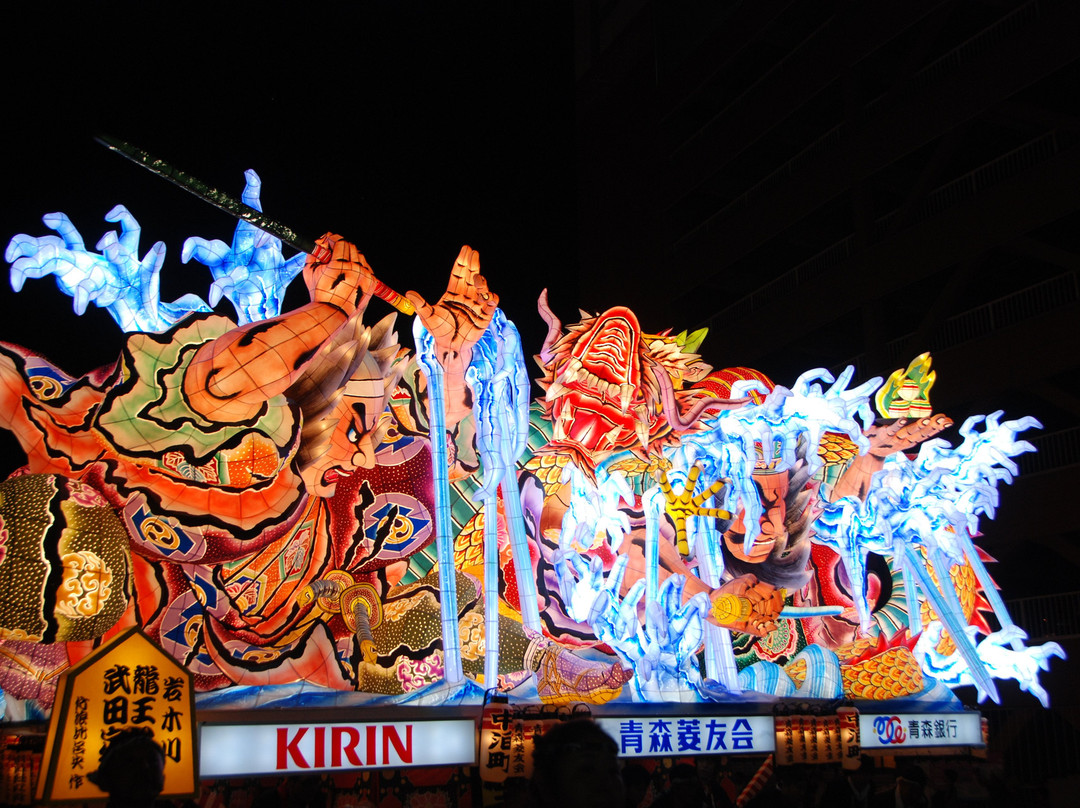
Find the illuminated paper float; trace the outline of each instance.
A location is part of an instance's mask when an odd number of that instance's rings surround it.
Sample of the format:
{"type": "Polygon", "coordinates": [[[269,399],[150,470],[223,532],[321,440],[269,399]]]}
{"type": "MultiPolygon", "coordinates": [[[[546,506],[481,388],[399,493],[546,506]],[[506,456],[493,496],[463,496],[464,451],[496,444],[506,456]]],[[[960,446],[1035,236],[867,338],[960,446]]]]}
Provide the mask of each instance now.
{"type": "MultiPolygon", "coordinates": [[[[415,360],[398,344],[391,317],[368,329],[362,318],[375,279],[359,251],[336,236],[321,241],[329,259],[307,259],[304,273],[313,303],[281,314],[284,286],[300,271],[302,256],[284,260],[280,242],[242,222],[231,245],[190,239],[181,253],[211,268],[210,302],[227,297],[237,309],[236,322],[214,313],[194,294],[167,305],[156,300],[163,245],[138,260],[138,223],[119,207],[108,218],[121,224],[90,253],[67,216],[45,217],[58,236],[16,236],[7,247],[14,285],[52,273],[80,312],[91,302],[109,309],[130,336],[118,365],[76,379],[16,346],[0,349],[2,422],[26,447],[29,473],[2,484],[20,509],[22,480],[47,480],[59,491],[86,490],[124,518],[96,539],[109,552],[115,592],[131,593],[129,617],[193,673],[204,704],[354,703],[383,698],[427,704],[479,701],[482,690],[499,687],[516,699],[552,702],[741,700],[751,694],[874,701],[903,697],[930,710],[958,704],[949,689],[973,683],[980,697],[996,697],[994,678],[1012,678],[1045,702],[1037,675],[1061,649],[1054,643],[1030,647],[1007,613],[974,542],[981,516],[993,517],[999,482],[1010,482],[1034,419],[1003,420],[1000,413],[967,420],[956,448],[934,436],[953,423],[930,408],[931,360],[925,354],[883,382],[812,370],[784,388],[752,368],[712,369],[698,352],[706,333],[645,333],[632,311],[619,306],[564,328],[541,297],[540,312],[550,329],[540,352],[542,398],[532,404],[520,341],[480,272],[476,251],[463,247],[440,302],[406,295],[417,311],[415,360]]],[[[32,555],[73,546],[86,531],[70,520],[61,537],[5,517],[4,548],[32,555]]],[[[31,629],[1,610],[9,639],[65,640],[83,637],[31,629]]],[[[61,574],[43,575],[37,601],[59,602],[61,574]]],[[[123,602],[100,609],[97,637],[119,619],[123,602]]],[[[248,172],[244,201],[258,208],[259,179],[248,172]]]]}

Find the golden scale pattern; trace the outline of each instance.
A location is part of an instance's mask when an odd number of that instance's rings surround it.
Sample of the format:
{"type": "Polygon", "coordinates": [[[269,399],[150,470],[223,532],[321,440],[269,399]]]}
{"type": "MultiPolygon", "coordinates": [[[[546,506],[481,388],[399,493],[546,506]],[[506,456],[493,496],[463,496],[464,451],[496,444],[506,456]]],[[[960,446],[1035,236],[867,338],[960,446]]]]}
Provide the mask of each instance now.
{"type": "MultiPolygon", "coordinates": [[[[950,580],[958,595],[963,612],[965,622],[969,622],[975,611],[979,585],[975,572],[966,558],[964,564],[953,564],[950,569],[950,580]]],[[[936,650],[944,656],[949,656],[957,649],[948,631],[943,631],[936,650]]],[[[939,619],[929,602],[923,601],[920,607],[920,618],[924,629],[930,622],[939,619]]],[[[927,560],[926,564],[934,583],[941,586],[931,563],[927,560]]]]}
{"type": "MultiPolygon", "coordinates": [[[[854,664],[845,664],[877,644],[877,640],[863,639],[836,649],[841,665],[843,693],[850,698],[870,700],[881,700],[919,693],[924,689],[925,683],[922,672],[917,660],[909,649],[903,646],[887,649],[882,653],[854,664]]],[[[799,660],[785,667],[785,671],[800,686],[805,679],[807,671],[805,660],[799,660]]]]}
{"type": "MultiPolygon", "coordinates": [[[[483,513],[478,511],[462,528],[455,541],[455,561],[457,568],[465,570],[483,565],[484,517],[483,513]]],[[[544,487],[545,495],[549,495],[559,487],[562,472],[568,461],[566,457],[554,455],[536,455],[529,459],[524,468],[534,474],[544,487]]]]}
{"type": "Polygon", "coordinates": [[[819,456],[826,465],[833,465],[850,461],[858,454],[858,447],[847,436],[837,433],[827,432],[822,436],[818,449],[819,456]]]}

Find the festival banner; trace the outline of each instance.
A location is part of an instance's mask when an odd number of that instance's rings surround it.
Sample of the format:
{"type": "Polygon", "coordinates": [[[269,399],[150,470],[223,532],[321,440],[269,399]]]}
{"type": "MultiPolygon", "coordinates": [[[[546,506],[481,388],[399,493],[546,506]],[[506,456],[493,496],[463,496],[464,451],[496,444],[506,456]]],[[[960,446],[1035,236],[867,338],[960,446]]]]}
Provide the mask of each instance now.
{"type": "Polygon", "coordinates": [[[791,715],[775,717],[776,751],[776,765],[827,763],[840,762],[843,758],[841,718],[836,715],[791,715]]]}
{"type": "Polygon", "coordinates": [[[476,758],[475,723],[470,719],[357,723],[265,724],[203,724],[199,743],[202,751],[200,771],[204,778],[237,777],[272,774],[425,766],[474,765],[476,758]]]}
{"type": "Polygon", "coordinates": [[[880,749],[893,753],[910,748],[947,747],[979,747],[983,745],[983,735],[979,713],[966,711],[954,713],[894,714],[877,715],[862,713],[859,717],[860,738],[863,749],[880,749]]]}
{"type": "Polygon", "coordinates": [[[139,630],[131,628],[63,674],[51,719],[43,766],[46,775],[38,780],[37,799],[53,802],[107,799],[108,795],[88,779],[113,740],[126,730],[146,729],[163,750],[165,760],[163,797],[193,797],[197,790],[194,693],[191,673],[172,659],[139,630]]]}
{"type": "Polygon", "coordinates": [[[766,754],[774,751],[776,744],[773,716],[664,716],[605,717],[596,719],[598,724],[618,742],[620,757],[649,757],[721,754],[766,754]]]}

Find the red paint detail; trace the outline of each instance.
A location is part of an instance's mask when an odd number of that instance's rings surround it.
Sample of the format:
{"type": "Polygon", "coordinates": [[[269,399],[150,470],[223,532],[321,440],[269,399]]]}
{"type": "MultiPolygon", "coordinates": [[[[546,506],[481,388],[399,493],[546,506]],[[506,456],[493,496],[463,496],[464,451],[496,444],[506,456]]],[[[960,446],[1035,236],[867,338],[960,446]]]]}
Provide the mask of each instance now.
{"type": "Polygon", "coordinates": [[[504,584],[504,598],[509,606],[520,613],[521,610],[517,576],[512,558],[505,563],[503,568],[504,584]]]}
{"type": "Polygon", "coordinates": [[[836,566],[842,563],[841,557],[832,549],[820,544],[813,544],[811,549],[812,565],[816,571],[820,590],[821,605],[828,605],[853,606],[853,602],[838,586],[836,576],[836,566]]]}
{"type": "Polygon", "coordinates": [[[345,727],[335,726],[332,730],[332,746],[331,767],[342,767],[342,751],[352,766],[364,766],[363,761],[356,752],[356,748],[361,740],[359,731],[354,727],[349,726],[345,727]],[[344,743],[346,735],[349,742],[344,743]]]}
{"type": "Polygon", "coordinates": [[[412,763],[413,756],[412,747],[412,724],[406,724],[406,737],[403,743],[395,727],[389,725],[383,726],[383,753],[382,760],[384,765],[389,764],[389,746],[393,745],[402,763],[412,763]]]}
{"type": "Polygon", "coordinates": [[[315,744],[315,749],[314,766],[317,768],[325,768],[325,727],[319,726],[314,728],[315,744]]]}
{"type": "MultiPolygon", "coordinates": [[[[751,368],[741,367],[732,367],[713,372],[692,386],[695,389],[705,390],[712,395],[719,398],[731,398],[731,386],[737,381],[744,380],[753,380],[762,382],[770,392],[775,386],[771,379],[764,374],[751,368]]],[[[752,390],[750,397],[757,404],[761,404],[764,400],[764,395],[752,390]]]]}
{"type": "Polygon", "coordinates": [[[300,742],[307,733],[307,727],[298,729],[292,740],[288,740],[288,728],[277,728],[277,769],[284,770],[288,768],[288,761],[289,757],[300,768],[311,768],[298,747],[300,742]]]}

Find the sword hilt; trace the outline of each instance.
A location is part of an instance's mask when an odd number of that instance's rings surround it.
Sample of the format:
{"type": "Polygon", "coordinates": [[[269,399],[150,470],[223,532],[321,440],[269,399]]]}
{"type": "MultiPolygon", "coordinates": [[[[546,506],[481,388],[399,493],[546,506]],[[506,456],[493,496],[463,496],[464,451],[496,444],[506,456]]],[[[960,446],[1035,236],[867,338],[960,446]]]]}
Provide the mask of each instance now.
{"type": "MultiPolygon", "coordinates": [[[[233,217],[247,222],[300,251],[311,255],[322,264],[329,260],[332,254],[330,250],[302,237],[294,230],[241,201],[215,188],[210,187],[194,176],[180,170],[125,141],[100,133],[95,139],[103,145],[164,179],[169,181],[233,217]]],[[[407,299],[378,280],[373,294],[408,316],[415,314],[415,309],[407,299]]]]}

